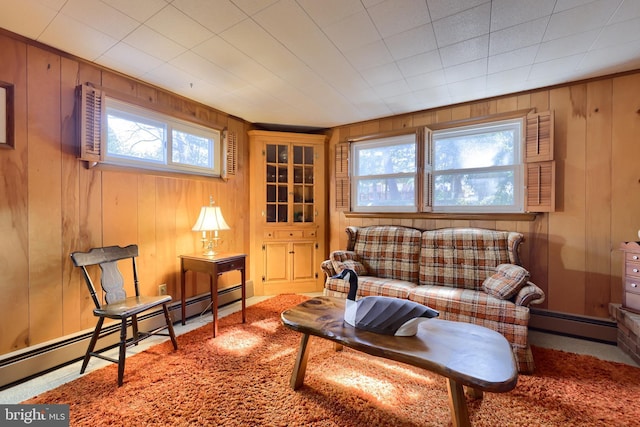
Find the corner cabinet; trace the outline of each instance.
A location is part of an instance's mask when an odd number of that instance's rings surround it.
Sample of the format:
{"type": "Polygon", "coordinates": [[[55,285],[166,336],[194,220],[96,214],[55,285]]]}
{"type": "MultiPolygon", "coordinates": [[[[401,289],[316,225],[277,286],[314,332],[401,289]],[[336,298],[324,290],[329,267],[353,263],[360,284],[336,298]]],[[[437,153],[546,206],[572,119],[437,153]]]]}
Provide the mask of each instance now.
{"type": "Polygon", "coordinates": [[[326,258],[326,237],[327,206],[325,162],[326,136],[320,135],[265,131],[249,131],[251,168],[251,263],[251,274],[256,295],[269,295],[300,292],[317,292],[323,289],[324,278],[319,264],[326,258]]]}

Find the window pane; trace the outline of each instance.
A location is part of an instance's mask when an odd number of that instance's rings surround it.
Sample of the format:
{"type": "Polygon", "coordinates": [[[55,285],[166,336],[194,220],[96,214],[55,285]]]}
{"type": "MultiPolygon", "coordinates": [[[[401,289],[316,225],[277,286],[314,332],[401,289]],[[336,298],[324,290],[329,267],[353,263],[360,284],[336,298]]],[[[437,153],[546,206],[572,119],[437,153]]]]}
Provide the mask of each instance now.
{"type": "Polygon", "coordinates": [[[397,178],[377,179],[362,179],[357,181],[357,205],[362,207],[369,206],[415,206],[415,189],[413,177],[401,177],[397,178]]]}
{"type": "Polygon", "coordinates": [[[108,114],[107,118],[108,132],[107,154],[115,156],[142,159],[163,163],[165,156],[164,146],[165,136],[165,129],[164,125],[151,122],[143,122],[140,120],[135,120],[113,114],[108,114]]]}
{"type": "Polygon", "coordinates": [[[508,206],[514,204],[514,174],[512,170],[491,172],[437,175],[434,180],[434,206],[508,206]]]}
{"type": "Polygon", "coordinates": [[[355,173],[359,176],[378,175],[400,173],[413,173],[416,169],[416,146],[414,142],[405,144],[388,146],[376,146],[358,149],[357,152],[357,161],[358,169],[355,173]]]}
{"type": "Polygon", "coordinates": [[[201,167],[212,167],[213,161],[213,141],[212,139],[173,129],[172,134],[173,141],[172,148],[172,162],[201,167]]]}
{"type": "Polygon", "coordinates": [[[509,165],[515,164],[514,146],[517,136],[515,130],[511,129],[484,133],[461,135],[434,139],[435,146],[434,169],[439,170],[475,168],[509,165]]]}

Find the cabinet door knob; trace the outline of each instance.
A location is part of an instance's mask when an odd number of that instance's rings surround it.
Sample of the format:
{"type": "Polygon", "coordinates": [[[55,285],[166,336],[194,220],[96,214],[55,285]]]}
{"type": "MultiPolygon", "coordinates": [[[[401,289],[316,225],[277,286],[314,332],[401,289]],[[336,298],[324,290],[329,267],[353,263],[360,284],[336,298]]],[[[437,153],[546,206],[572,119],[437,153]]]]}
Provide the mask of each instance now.
{"type": "Polygon", "coordinates": [[[632,268],[634,269],[632,270],[634,273],[638,273],[640,270],[636,268],[632,268]]]}
{"type": "Polygon", "coordinates": [[[633,255],[632,258],[634,260],[638,260],[639,259],[638,255],[633,255]]]}
{"type": "Polygon", "coordinates": [[[639,286],[635,283],[632,283],[631,286],[632,288],[636,288],[639,286]]]}

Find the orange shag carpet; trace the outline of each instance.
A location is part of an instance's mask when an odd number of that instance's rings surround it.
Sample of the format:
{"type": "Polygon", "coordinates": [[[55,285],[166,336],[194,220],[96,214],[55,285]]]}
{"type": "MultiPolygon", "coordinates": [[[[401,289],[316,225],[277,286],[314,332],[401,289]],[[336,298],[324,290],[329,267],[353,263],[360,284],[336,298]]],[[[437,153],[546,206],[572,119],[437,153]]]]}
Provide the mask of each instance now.
{"type": "MultiPolygon", "coordinates": [[[[298,391],[291,390],[289,382],[301,335],[282,326],[279,315],[283,310],[307,299],[296,295],[281,295],[247,308],[247,324],[242,324],[239,312],[221,319],[218,338],[212,340],[210,324],[178,337],[179,350],[174,351],[168,342],[127,358],[124,385],[117,388],[117,368],[114,364],[87,374],[69,383],[31,399],[25,403],[70,404],[71,426],[369,426],[446,426],[451,424],[445,378],[420,369],[370,356],[348,349],[336,353],[328,340],[312,339],[304,386],[298,391]]],[[[535,375],[521,375],[514,390],[504,394],[485,393],[483,400],[468,400],[471,424],[475,426],[621,426],[640,425],[640,369],[621,364],[602,361],[592,357],[539,348],[533,348],[537,369],[535,375]]]]}

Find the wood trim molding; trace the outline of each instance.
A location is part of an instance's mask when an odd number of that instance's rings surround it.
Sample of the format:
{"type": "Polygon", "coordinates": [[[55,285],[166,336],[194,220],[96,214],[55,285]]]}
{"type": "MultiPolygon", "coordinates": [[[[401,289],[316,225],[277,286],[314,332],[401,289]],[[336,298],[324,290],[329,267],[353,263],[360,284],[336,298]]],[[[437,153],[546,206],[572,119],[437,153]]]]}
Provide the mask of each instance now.
{"type": "Polygon", "coordinates": [[[344,212],[345,218],[377,218],[406,219],[431,219],[464,220],[506,221],[534,221],[539,213],[444,213],[422,212],[401,213],[395,212],[344,212]]]}

